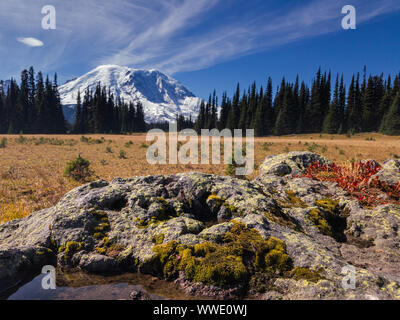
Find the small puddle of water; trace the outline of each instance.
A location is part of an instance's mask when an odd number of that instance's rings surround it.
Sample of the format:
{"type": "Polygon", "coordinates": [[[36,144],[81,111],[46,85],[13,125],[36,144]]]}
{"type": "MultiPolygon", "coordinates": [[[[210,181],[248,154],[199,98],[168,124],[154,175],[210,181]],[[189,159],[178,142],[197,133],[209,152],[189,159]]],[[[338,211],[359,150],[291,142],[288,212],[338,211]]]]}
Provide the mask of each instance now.
{"type": "Polygon", "coordinates": [[[194,297],[189,297],[176,288],[170,283],[147,275],[137,274],[125,274],[109,277],[87,274],[78,272],[69,274],[63,273],[57,273],[56,281],[57,287],[55,290],[43,290],[41,283],[44,275],[37,276],[32,280],[16,289],[6,298],[9,300],[122,300],[129,299],[129,294],[134,290],[144,289],[153,300],[176,299],[183,300],[194,299],[194,297]]]}

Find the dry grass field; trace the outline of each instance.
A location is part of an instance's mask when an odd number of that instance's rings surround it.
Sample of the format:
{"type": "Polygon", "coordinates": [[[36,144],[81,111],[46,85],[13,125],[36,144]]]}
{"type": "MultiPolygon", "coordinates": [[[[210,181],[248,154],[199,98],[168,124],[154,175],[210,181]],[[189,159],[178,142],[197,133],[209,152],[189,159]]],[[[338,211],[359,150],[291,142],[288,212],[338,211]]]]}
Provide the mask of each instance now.
{"type": "MultiPolygon", "coordinates": [[[[0,223],[13,219],[23,217],[35,211],[54,205],[62,195],[81,184],[64,177],[63,173],[68,161],[75,159],[79,154],[91,162],[91,168],[94,172],[93,179],[100,179],[111,180],[116,177],[126,178],[136,176],[159,174],[172,174],[181,172],[194,171],[225,175],[225,165],[150,165],[146,160],[146,151],[149,144],[146,140],[146,134],[140,135],[86,135],[86,139],[76,135],[61,135],[57,136],[35,135],[26,135],[22,136],[14,135],[0,136],[0,140],[7,138],[6,147],[0,147],[0,223]],[[126,158],[119,158],[121,149],[126,153],[126,158]]],[[[314,134],[279,137],[257,138],[255,142],[255,172],[247,179],[254,179],[258,174],[258,167],[266,156],[293,151],[310,151],[319,153],[337,162],[341,162],[362,159],[374,159],[380,161],[390,158],[400,158],[400,137],[389,137],[376,134],[361,134],[350,137],[343,135],[325,135],[314,134]]]]}

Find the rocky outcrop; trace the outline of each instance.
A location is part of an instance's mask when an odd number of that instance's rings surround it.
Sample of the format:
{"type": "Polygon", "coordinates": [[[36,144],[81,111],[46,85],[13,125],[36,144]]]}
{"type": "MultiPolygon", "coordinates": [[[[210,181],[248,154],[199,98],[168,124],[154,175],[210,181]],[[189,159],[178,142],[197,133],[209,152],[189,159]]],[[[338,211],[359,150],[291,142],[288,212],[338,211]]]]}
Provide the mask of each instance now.
{"type": "MultiPolygon", "coordinates": [[[[57,263],[60,268],[77,269],[92,273],[111,274],[124,271],[149,273],[172,281],[187,293],[226,299],[251,293],[262,299],[400,299],[400,243],[399,239],[400,207],[393,204],[366,209],[334,183],[317,181],[299,176],[307,166],[316,161],[322,164],[331,163],[324,157],[307,152],[297,152],[267,158],[260,168],[260,176],[252,182],[233,178],[197,173],[189,173],[167,176],[153,176],[93,182],[73,190],[64,196],[56,206],[34,213],[25,219],[13,221],[0,226],[0,283],[9,282],[24,273],[35,272],[45,264],[57,263]],[[342,286],[344,267],[355,267],[355,287],[351,289],[342,286]]],[[[147,298],[138,293],[133,295],[133,299],[147,298]]],[[[396,170],[390,163],[386,170],[396,170]]]]}
{"type": "Polygon", "coordinates": [[[290,152],[290,153],[278,155],[268,156],[260,167],[260,173],[266,175],[270,174],[279,176],[294,175],[300,175],[307,167],[313,163],[317,162],[322,165],[326,165],[331,163],[329,160],[317,154],[309,152],[290,152]]]}
{"type": "Polygon", "coordinates": [[[399,183],[400,179],[400,161],[396,159],[391,159],[386,161],[382,164],[382,168],[377,174],[372,177],[372,179],[377,179],[380,181],[384,182],[389,185],[396,185],[399,183]]]}

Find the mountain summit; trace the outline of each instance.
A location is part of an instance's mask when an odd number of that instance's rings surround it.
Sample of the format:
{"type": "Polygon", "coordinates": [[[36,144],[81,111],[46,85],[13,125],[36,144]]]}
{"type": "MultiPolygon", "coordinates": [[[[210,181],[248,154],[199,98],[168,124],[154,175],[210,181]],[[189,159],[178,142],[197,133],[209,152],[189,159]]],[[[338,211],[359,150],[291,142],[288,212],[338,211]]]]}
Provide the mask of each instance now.
{"type": "Polygon", "coordinates": [[[193,118],[197,117],[201,100],[176,80],[156,70],[142,70],[113,65],[100,66],[78,78],[71,80],[59,87],[59,91],[66,116],[69,121],[73,120],[74,108],[76,104],[77,96],[79,89],[82,95],[87,88],[94,90],[96,86],[99,82],[111,90],[115,97],[119,97],[127,102],[141,102],[144,108],[147,122],[170,121],[176,118],[176,114],[181,114],[186,117],[192,116],[193,118]]]}

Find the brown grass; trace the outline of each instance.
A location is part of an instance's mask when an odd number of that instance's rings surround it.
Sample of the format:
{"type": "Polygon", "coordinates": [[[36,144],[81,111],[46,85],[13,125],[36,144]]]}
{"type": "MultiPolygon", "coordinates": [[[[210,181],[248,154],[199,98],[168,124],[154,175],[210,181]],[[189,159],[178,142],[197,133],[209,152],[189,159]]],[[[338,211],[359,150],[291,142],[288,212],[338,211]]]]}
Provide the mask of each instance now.
{"type": "MultiPolygon", "coordinates": [[[[46,136],[32,135],[26,135],[22,141],[18,135],[3,136],[7,138],[7,147],[0,149],[0,223],[25,216],[31,212],[52,206],[67,192],[80,184],[63,177],[63,173],[67,162],[75,158],[80,154],[91,162],[91,167],[95,173],[94,179],[100,178],[107,180],[111,180],[116,177],[128,177],[158,174],[173,174],[181,172],[196,171],[225,175],[225,165],[149,165],[146,159],[146,149],[143,144],[150,145],[146,140],[146,135],[86,135],[93,139],[105,139],[104,143],[89,143],[81,141],[81,136],[73,135],[46,136]],[[48,142],[37,144],[40,137],[63,140],[65,145],[55,145],[48,142]],[[120,150],[124,150],[126,154],[126,160],[119,157],[120,150]],[[106,151],[107,147],[111,147],[112,153],[106,151]],[[130,140],[133,145],[127,145],[130,140]]],[[[255,145],[255,172],[247,179],[254,179],[258,174],[258,168],[266,156],[286,152],[307,150],[319,153],[337,162],[342,162],[347,160],[372,159],[379,161],[400,156],[400,138],[383,136],[378,134],[364,134],[356,135],[350,138],[342,135],[323,135],[316,134],[279,137],[256,138],[255,145]]]]}

